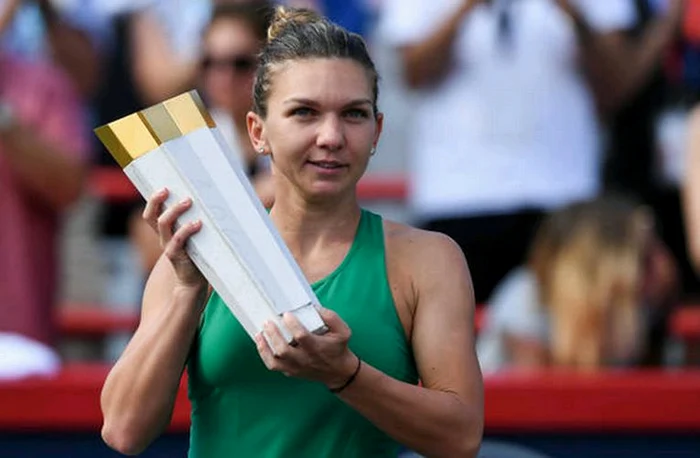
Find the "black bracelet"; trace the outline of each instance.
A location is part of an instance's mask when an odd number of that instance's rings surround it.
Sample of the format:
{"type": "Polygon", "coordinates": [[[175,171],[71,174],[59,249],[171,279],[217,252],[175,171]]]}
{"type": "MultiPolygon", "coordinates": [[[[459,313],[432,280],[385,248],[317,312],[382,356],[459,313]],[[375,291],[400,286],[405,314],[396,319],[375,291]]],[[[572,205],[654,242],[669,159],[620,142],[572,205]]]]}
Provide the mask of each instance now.
{"type": "Polygon", "coordinates": [[[329,388],[330,392],[335,394],[339,393],[348,387],[356,378],[359,372],[361,367],[362,361],[359,357],[357,357],[358,361],[357,366],[354,372],[353,373],[343,385],[337,388],[329,388]]]}

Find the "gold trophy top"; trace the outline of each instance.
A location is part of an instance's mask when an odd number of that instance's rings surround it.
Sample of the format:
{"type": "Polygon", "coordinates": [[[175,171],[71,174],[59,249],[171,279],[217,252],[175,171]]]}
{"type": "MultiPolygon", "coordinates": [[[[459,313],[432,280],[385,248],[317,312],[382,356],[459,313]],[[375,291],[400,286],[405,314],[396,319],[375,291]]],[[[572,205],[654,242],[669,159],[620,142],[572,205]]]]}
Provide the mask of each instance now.
{"type": "Polygon", "coordinates": [[[97,136],[117,162],[123,168],[139,157],[157,148],[163,143],[188,134],[198,129],[215,127],[215,123],[205,107],[197,92],[193,90],[182,94],[150,107],[99,127],[94,130],[97,136]]]}

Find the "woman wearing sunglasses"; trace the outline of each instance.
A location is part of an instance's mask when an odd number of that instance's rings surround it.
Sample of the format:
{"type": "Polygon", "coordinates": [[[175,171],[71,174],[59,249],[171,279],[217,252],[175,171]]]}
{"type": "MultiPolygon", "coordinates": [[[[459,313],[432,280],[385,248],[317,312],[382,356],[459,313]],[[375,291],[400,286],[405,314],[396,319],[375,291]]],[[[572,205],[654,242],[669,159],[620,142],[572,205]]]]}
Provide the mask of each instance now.
{"type": "Polygon", "coordinates": [[[211,21],[203,36],[200,71],[200,90],[217,125],[228,142],[238,154],[264,203],[269,206],[272,198],[271,180],[266,165],[261,156],[256,153],[248,140],[246,124],[246,116],[252,105],[252,89],[257,63],[256,57],[265,41],[270,18],[270,8],[260,2],[242,4],[225,4],[215,7],[211,21]]]}
{"type": "MultiPolygon", "coordinates": [[[[222,134],[243,164],[260,198],[266,207],[271,207],[274,195],[272,178],[264,156],[256,153],[248,140],[246,116],[252,105],[252,89],[257,63],[256,57],[265,42],[272,9],[265,1],[239,4],[222,4],[215,7],[211,20],[203,34],[200,64],[197,77],[200,93],[207,103],[210,112],[222,134]]],[[[139,217],[141,212],[136,212],[130,223],[130,238],[137,247],[143,270],[149,273],[162,253],[156,233],[139,217]]]]}

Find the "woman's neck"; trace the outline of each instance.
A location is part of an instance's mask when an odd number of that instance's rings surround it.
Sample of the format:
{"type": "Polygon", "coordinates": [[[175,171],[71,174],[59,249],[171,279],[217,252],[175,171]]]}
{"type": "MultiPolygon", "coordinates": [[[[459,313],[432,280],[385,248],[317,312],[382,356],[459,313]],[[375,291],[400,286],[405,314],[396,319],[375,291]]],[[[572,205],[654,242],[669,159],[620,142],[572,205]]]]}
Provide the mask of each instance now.
{"type": "Polygon", "coordinates": [[[354,238],[361,211],[354,194],[350,193],[340,199],[326,202],[309,202],[294,193],[277,193],[275,203],[272,208],[270,215],[285,242],[294,254],[301,257],[318,247],[341,242],[351,242],[354,238]]]}

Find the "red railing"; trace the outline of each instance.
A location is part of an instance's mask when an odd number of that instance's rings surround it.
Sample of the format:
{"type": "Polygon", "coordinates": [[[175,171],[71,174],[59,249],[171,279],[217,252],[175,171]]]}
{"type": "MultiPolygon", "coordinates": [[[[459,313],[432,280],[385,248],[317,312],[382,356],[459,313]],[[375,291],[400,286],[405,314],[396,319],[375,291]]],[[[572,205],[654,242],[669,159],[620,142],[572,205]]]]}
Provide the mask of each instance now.
{"type": "MultiPolygon", "coordinates": [[[[607,372],[586,375],[561,372],[512,373],[485,378],[485,418],[487,432],[656,432],[700,432],[700,369],[673,372],[651,371],[607,372]]],[[[78,364],[65,367],[59,375],[53,378],[0,383],[0,431],[19,431],[38,430],[46,432],[100,431],[102,419],[99,404],[100,389],[109,370],[107,365],[78,364]]],[[[170,431],[183,433],[188,430],[190,406],[187,397],[186,382],[183,378],[178,395],[170,431]]]]}

